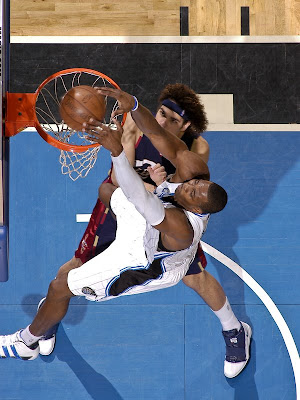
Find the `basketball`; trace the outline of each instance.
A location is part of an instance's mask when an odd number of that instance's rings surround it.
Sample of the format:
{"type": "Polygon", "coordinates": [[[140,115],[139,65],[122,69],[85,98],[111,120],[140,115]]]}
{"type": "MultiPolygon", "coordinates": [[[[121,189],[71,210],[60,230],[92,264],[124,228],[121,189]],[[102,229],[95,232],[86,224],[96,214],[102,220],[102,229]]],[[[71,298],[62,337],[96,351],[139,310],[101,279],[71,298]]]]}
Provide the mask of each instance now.
{"type": "Polygon", "coordinates": [[[83,122],[88,122],[91,117],[99,121],[103,121],[105,115],[106,107],[104,97],[97,92],[93,87],[85,85],[81,85],[72,88],[64,95],[60,103],[60,115],[65,124],[74,130],[81,131],[83,122]]]}

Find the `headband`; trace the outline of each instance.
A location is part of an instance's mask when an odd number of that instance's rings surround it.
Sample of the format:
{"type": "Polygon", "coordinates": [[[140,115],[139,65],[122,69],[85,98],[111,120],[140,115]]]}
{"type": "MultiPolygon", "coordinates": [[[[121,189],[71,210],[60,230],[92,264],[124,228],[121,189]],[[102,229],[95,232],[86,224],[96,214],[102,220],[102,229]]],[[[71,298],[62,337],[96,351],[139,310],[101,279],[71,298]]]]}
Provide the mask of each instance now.
{"type": "Polygon", "coordinates": [[[162,101],[162,105],[163,105],[175,112],[186,121],[190,120],[189,119],[189,118],[183,109],[177,104],[169,99],[166,99],[162,101]]]}

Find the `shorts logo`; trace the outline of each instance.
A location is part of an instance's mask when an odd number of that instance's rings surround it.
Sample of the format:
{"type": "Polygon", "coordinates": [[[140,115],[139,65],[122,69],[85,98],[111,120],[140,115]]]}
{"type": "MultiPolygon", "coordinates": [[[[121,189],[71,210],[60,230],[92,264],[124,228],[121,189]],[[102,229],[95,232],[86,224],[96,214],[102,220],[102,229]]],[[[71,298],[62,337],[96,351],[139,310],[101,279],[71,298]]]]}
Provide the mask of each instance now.
{"type": "Polygon", "coordinates": [[[81,248],[80,249],[82,255],[87,249],[88,247],[86,240],[88,237],[88,235],[86,235],[82,240],[81,244],[81,248]]]}
{"type": "Polygon", "coordinates": [[[88,287],[83,287],[82,289],[82,293],[86,295],[88,295],[97,296],[95,292],[92,288],[88,287]]]}

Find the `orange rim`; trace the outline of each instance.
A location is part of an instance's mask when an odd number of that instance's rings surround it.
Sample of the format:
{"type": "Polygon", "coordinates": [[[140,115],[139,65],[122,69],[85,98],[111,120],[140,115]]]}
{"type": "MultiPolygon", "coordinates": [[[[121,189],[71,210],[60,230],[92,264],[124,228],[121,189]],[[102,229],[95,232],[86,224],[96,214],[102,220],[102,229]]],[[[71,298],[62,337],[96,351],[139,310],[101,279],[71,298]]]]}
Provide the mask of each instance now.
{"type": "MultiPolygon", "coordinates": [[[[35,127],[40,136],[48,143],[53,146],[59,149],[66,151],[70,151],[80,153],[92,148],[101,146],[97,143],[88,145],[73,145],[62,142],[56,139],[46,132],[41,125],[38,120],[37,116],[35,111],[35,127]]],[[[40,92],[46,84],[61,75],[65,75],[70,74],[76,72],[84,72],[96,75],[107,80],[111,85],[118,89],[120,89],[119,85],[106,75],[98,71],[84,68],[71,68],[56,72],[47,78],[40,84],[35,93],[35,105],[38,96],[40,92]]],[[[127,113],[124,113],[121,123],[122,127],[124,124],[126,119],[127,113]]]]}

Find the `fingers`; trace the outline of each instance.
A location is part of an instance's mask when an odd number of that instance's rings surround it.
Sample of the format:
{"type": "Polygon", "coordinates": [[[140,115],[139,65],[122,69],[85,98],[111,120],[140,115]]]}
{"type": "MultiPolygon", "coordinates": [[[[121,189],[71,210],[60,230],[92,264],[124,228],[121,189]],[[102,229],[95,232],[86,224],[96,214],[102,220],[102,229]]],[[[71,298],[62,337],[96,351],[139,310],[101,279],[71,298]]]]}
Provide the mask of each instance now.
{"type": "MultiPolygon", "coordinates": [[[[95,87],[98,93],[104,96],[108,96],[114,98],[119,101],[122,92],[120,89],[111,88],[105,87],[95,87]]],[[[119,108],[113,111],[111,115],[111,118],[113,118],[124,113],[125,112],[122,106],[119,102],[119,108]]]]}
{"type": "Polygon", "coordinates": [[[95,120],[90,120],[89,123],[83,123],[83,127],[82,131],[87,134],[87,139],[93,142],[99,143],[102,144],[102,142],[104,135],[107,135],[110,131],[110,129],[105,125],[98,121],[96,122],[99,122],[97,126],[95,123],[95,120]]]}
{"type": "Polygon", "coordinates": [[[158,186],[163,182],[165,181],[167,175],[164,167],[162,166],[158,163],[159,164],[156,164],[152,167],[148,167],[147,169],[150,175],[150,177],[156,185],[157,186],[158,186]]]}
{"type": "Polygon", "coordinates": [[[92,118],[90,118],[88,122],[84,122],[83,125],[83,130],[87,131],[88,130],[95,129],[102,126],[104,124],[100,121],[96,120],[92,118]]]}
{"type": "MultiPolygon", "coordinates": [[[[100,131],[104,130],[104,131],[108,132],[112,129],[110,128],[112,127],[108,126],[100,121],[90,118],[88,122],[84,122],[82,126],[84,126],[83,127],[82,131],[85,132],[100,131]]],[[[119,121],[115,118],[112,119],[117,128],[116,130],[118,131],[122,131],[122,127],[119,121]]]]}
{"type": "Polygon", "coordinates": [[[108,138],[112,139],[113,137],[119,143],[123,130],[123,129],[120,123],[117,119],[112,119],[116,127],[115,129],[112,129],[111,126],[108,126],[96,120],[91,118],[88,122],[83,123],[82,133],[83,132],[87,134],[86,138],[91,141],[104,145],[107,149],[107,142],[108,138]]]}
{"type": "Polygon", "coordinates": [[[92,124],[88,123],[83,123],[83,126],[82,131],[86,133],[92,134],[101,132],[102,131],[107,129],[106,125],[100,123],[97,125],[92,124]]]}
{"type": "Polygon", "coordinates": [[[118,108],[112,112],[111,117],[113,119],[119,115],[123,114],[127,111],[125,111],[120,107],[118,108]]]}
{"type": "Polygon", "coordinates": [[[116,130],[122,133],[123,131],[123,129],[120,122],[115,118],[112,118],[113,121],[116,126],[117,129],[116,130]]]}
{"type": "Polygon", "coordinates": [[[96,90],[101,94],[105,96],[109,96],[114,98],[118,100],[119,94],[120,96],[121,91],[120,89],[104,87],[95,87],[96,90]]]}
{"type": "Polygon", "coordinates": [[[97,87],[95,88],[101,95],[115,98],[118,102],[118,106],[119,108],[112,113],[112,117],[114,117],[120,114],[131,111],[134,108],[135,104],[135,100],[133,96],[119,89],[114,88],[102,87],[97,87]]]}
{"type": "Polygon", "coordinates": [[[153,174],[162,178],[166,178],[167,174],[164,167],[162,166],[158,163],[159,164],[155,164],[152,168],[150,165],[147,169],[151,176],[153,174]]]}
{"type": "Polygon", "coordinates": [[[167,175],[166,174],[165,168],[158,163],[156,164],[152,167],[147,167],[150,168],[151,168],[154,173],[155,171],[155,173],[163,175],[163,174],[167,175]]]}
{"type": "Polygon", "coordinates": [[[98,131],[94,131],[89,133],[88,134],[86,138],[92,142],[102,144],[103,140],[107,134],[108,133],[102,133],[101,131],[97,132],[98,131]]]}
{"type": "Polygon", "coordinates": [[[164,170],[164,167],[160,165],[162,164],[158,163],[156,164],[152,167],[153,172],[154,171],[158,170],[161,169],[159,170],[164,170]]]}
{"type": "MultiPolygon", "coordinates": [[[[98,93],[104,96],[108,96],[117,99],[115,100],[119,100],[121,95],[121,92],[123,92],[119,89],[104,87],[95,87],[98,93]]],[[[121,105],[119,101],[119,108],[113,111],[111,115],[111,118],[113,118],[124,113],[123,107],[121,105]]]]}

